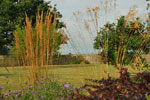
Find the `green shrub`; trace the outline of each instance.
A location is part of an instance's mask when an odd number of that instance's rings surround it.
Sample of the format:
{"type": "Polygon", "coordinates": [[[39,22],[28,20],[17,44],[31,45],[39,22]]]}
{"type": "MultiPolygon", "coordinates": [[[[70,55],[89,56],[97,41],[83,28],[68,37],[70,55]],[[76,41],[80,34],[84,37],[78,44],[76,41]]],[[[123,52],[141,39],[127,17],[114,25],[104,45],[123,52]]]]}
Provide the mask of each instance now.
{"type": "Polygon", "coordinates": [[[90,64],[87,60],[83,59],[80,57],[78,57],[74,56],[73,58],[72,56],[72,60],[71,64],[81,64],[83,62],[86,64],[90,64]]]}

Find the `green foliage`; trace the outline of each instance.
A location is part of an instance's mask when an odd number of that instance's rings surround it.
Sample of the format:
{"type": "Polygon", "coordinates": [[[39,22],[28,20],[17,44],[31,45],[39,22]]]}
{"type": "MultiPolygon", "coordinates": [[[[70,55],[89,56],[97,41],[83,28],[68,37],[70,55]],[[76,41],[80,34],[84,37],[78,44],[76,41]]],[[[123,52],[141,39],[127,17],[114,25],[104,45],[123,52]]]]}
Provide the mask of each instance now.
{"type": "Polygon", "coordinates": [[[4,45],[4,47],[3,45],[0,49],[0,55],[5,55],[9,54],[9,48],[8,47],[4,45]]]}
{"type": "Polygon", "coordinates": [[[150,5],[149,1],[150,3],[150,0],[146,0],[147,3],[148,1],[147,6],[147,10],[149,10],[150,5]]]}
{"type": "Polygon", "coordinates": [[[0,99],[4,97],[1,91],[3,89],[0,85],[0,99]]]}
{"type": "MultiPolygon", "coordinates": [[[[0,0],[0,31],[0,47],[3,47],[4,45],[9,46],[7,45],[12,45],[12,41],[14,40],[13,35],[13,31],[17,28],[14,26],[18,25],[23,26],[25,25],[25,13],[27,14],[30,19],[32,19],[32,25],[35,26],[36,19],[36,15],[39,7],[39,10],[41,13],[42,9],[45,13],[48,9],[53,8],[49,5],[50,3],[51,2],[47,2],[43,0],[0,0]]],[[[57,12],[59,17],[61,18],[62,16],[57,10],[55,6],[53,10],[57,12]]],[[[59,23],[60,28],[63,27],[63,23],[58,21],[57,19],[57,24],[59,23]]]]}
{"type": "Polygon", "coordinates": [[[147,53],[148,53],[150,49],[149,46],[149,37],[146,36],[148,35],[145,31],[145,24],[141,22],[140,22],[138,18],[135,20],[127,22],[127,21],[124,16],[122,16],[117,20],[117,24],[113,23],[112,24],[108,23],[102,28],[100,30],[99,34],[95,39],[94,48],[96,49],[100,49],[102,50],[101,54],[104,61],[105,62],[113,62],[113,63],[117,62],[123,64],[127,64],[133,62],[132,60],[136,55],[140,56],[140,54],[147,53]]]}
{"type": "Polygon", "coordinates": [[[150,100],[150,95],[147,95],[146,93],[146,99],[149,100],[150,100]]]}
{"type": "Polygon", "coordinates": [[[71,64],[81,64],[83,61],[85,64],[89,64],[89,62],[88,61],[83,59],[80,57],[73,56],[72,59],[71,64]]]}
{"type": "MultiPolygon", "coordinates": [[[[24,47],[25,47],[25,43],[24,38],[26,34],[25,29],[24,27],[20,27],[19,25],[16,25],[16,30],[18,38],[20,49],[20,50],[19,54],[23,53],[24,47]]],[[[14,55],[17,55],[15,54],[16,52],[16,48],[15,41],[13,41],[12,44],[13,45],[11,51],[12,49],[11,53],[14,55]]]]}

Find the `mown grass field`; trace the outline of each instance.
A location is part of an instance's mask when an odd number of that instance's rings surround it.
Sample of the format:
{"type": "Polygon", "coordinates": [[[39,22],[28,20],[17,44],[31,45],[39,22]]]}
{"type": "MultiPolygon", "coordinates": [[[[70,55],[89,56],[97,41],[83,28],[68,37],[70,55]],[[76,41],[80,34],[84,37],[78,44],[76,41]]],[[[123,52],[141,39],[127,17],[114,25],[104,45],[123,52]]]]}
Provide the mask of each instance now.
{"type": "MultiPolygon", "coordinates": [[[[90,64],[88,65],[54,65],[48,66],[49,70],[49,77],[51,78],[55,78],[60,82],[65,82],[69,83],[75,87],[77,87],[82,85],[86,82],[85,81],[86,78],[95,79],[107,78],[108,74],[107,73],[108,71],[109,75],[110,76],[115,78],[119,77],[119,71],[115,68],[112,66],[102,64],[98,65],[99,64],[95,65],[90,64]]],[[[9,90],[9,89],[13,90],[17,90],[23,88],[24,88],[25,82],[28,81],[28,77],[29,67],[8,67],[9,71],[10,72],[6,71],[4,67],[0,67],[0,86],[4,87],[3,92],[5,92],[9,90]]],[[[130,68],[131,67],[127,66],[129,70],[129,72],[134,73],[138,72],[138,70],[130,68]]]]}

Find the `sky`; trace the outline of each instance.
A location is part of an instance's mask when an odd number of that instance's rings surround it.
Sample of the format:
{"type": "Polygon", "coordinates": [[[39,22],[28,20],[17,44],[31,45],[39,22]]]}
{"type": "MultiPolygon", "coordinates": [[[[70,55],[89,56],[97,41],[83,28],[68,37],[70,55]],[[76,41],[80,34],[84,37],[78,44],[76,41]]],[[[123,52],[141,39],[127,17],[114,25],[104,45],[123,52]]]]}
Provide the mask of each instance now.
{"type": "MultiPolygon", "coordinates": [[[[116,8],[117,9],[109,8],[114,9],[108,13],[106,18],[106,14],[104,14],[105,9],[103,4],[106,0],[44,0],[47,1],[51,1],[51,3],[52,7],[55,3],[57,5],[56,7],[60,12],[63,16],[62,20],[66,25],[68,29],[70,34],[68,37],[72,39],[70,40],[69,40],[67,44],[62,45],[60,51],[62,54],[75,53],[85,54],[90,53],[97,53],[97,50],[93,49],[93,41],[96,35],[96,31],[92,30],[93,33],[91,35],[87,34],[87,32],[84,28],[80,28],[84,25],[83,21],[84,19],[88,19],[87,14],[87,8],[93,8],[97,6],[99,6],[101,11],[101,19],[100,17],[98,21],[99,23],[99,28],[103,26],[106,22],[115,22],[118,16],[125,15],[127,15],[130,9],[134,4],[135,6],[136,4],[138,13],[137,16],[142,17],[144,17],[147,12],[146,7],[146,0],[116,0],[117,4],[116,8]],[[75,18],[73,14],[75,11],[75,13],[79,12],[80,10],[80,14],[78,14],[78,19],[80,19],[80,22],[78,22],[75,18]]],[[[113,2],[115,0],[107,0],[113,2]]],[[[92,28],[93,29],[95,27],[91,26],[92,28]]]]}

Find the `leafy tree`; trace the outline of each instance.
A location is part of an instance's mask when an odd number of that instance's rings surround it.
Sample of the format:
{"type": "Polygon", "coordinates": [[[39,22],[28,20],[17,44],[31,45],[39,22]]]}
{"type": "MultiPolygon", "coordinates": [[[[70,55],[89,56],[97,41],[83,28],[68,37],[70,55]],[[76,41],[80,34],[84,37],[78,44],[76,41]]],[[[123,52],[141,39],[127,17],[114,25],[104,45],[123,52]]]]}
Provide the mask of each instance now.
{"type": "Polygon", "coordinates": [[[140,56],[141,54],[148,53],[150,50],[149,46],[150,46],[149,42],[150,44],[149,34],[145,32],[145,24],[139,21],[139,18],[136,19],[132,21],[127,21],[124,16],[123,16],[118,19],[116,25],[115,23],[109,24],[111,23],[107,23],[104,27],[100,29],[99,35],[95,38],[94,48],[97,49],[101,49],[101,54],[104,61],[105,62],[117,63],[124,64],[128,64],[132,62],[133,62],[133,58],[137,57],[135,56],[140,56]]]}
{"type": "Polygon", "coordinates": [[[0,55],[7,55],[9,52],[9,48],[7,46],[3,46],[0,50],[0,55]]]}
{"type": "MultiPolygon", "coordinates": [[[[25,12],[26,12],[29,18],[32,19],[32,24],[34,27],[36,19],[36,14],[39,7],[39,11],[42,11],[42,9],[45,13],[48,9],[53,8],[49,5],[50,3],[51,2],[46,2],[43,0],[0,0],[0,49],[4,49],[6,47],[12,46],[12,42],[14,39],[13,35],[13,31],[16,29],[16,25],[24,26],[25,24],[25,12]]],[[[54,7],[54,11],[57,11],[59,17],[63,17],[62,16],[57,10],[56,7],[54,7]]],[[[63,23],[58,21],[57,19],[57,23],[61,24],[60,27],[60,28],[63,27],[63,23]]]]}
{"type": "Polygon", "coordinates": [[[147,4],[147,10],[149,10],[150,6],[150,0],[146,0],[147,4]]]}

